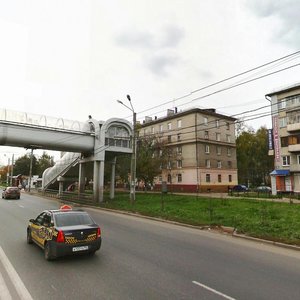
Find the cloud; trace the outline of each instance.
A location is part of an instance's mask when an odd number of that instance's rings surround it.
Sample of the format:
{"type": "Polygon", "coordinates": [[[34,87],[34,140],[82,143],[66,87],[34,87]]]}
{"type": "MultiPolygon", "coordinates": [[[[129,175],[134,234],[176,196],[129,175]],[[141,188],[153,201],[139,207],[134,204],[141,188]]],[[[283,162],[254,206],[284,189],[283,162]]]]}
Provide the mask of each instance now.
{"type": "Polygon", "coordinates": [[[146,60],[146,64],[147,66],[153,74],[160,76],[164,76],[168,74],[171,67],[172,67],[178,63],[179,59],[178,57],[174,55],[170,55],[166,53],[164,54],[157,54],[150,57],[150,58],[146,60]]]}
{"type": "Polygon", "coordinates": [[[183,29],[176,26],[167,26],[163,32],[163,37],[161,42],[161,46],[164,47],[174,47],[178,46],[181,41],[184,37],[185,35],[183,29]]]}
{"type": "Polygon", "coordinates": [[[130,31],[128,32],[124,32],[118,35],[115,40],[117,44],[118,45],[123,47],[144,48],[153,48],[154,46],[154,37],[151,33],[147,32],[130,31]]]}
{"type": "Polygon", "coordinates": [[[288,0],[284,1],[264,0],[265,1],[257,0],[251,0],[253,1],[246,2],[246,6],[256,15],[263,18],[274,18],[279,21],[279,25],[274,28],[274,33],[273,40],[296,48],[298,50],[300,43],[299,29],[300,30],[299,20],[300,2],[297,0],[288,0]]]}
{"type": "Polygon", "coordinates": [[[123,32],[116,36],[115,41],[117,45],[131,50],[144,62],[144,66],[154,74],[159,76],[168,74],[171,67],[175,65],[180,59],[176,51],[181,41],[185,37],[184,30],[175,25],[167,25],[157,32],[160,34],[154,34],[149,31],[138,31],[134,29],[123,32]]]}

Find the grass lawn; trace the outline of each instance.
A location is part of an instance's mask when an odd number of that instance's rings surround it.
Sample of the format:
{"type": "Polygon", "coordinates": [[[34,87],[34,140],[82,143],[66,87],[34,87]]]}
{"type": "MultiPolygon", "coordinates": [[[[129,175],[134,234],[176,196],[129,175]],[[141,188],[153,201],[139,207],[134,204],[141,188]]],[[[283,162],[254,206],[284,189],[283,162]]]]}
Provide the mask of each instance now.
{"type": "Polygon", "coordinates": [[[139,213],[140,214],[179,222],[199,226],[227,226],[236,228],[237,232],[246,234],[251,236],[300,246],[300,204],[279,203],[278,200],[269,201],[244,198],[226,199],[228,198],[209,198],[193,196],[168,194],[164,195],[151,193],[136,193],[136,201],[131,205],[129,198],[129,193],[116,193],[115,199],[111,200],[105,197],[105,202],[100,205],[101,207],[139,213]]]}

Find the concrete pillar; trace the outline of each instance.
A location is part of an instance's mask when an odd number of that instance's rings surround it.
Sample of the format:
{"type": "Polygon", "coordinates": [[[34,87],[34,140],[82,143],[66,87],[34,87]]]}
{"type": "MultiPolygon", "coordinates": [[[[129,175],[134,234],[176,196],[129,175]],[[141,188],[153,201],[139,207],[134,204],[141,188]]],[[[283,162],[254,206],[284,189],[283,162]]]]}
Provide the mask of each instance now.
{"type": "Polygon", "coordinates": [[[99,168],[100,162],[98,161],[94,161],[93,176],[93,194],[94,202],[98,202],[99,200],[99,168]]]}
{"type": "Polygon", "coordinates": [[[115,191],[115,169],[116,161],[116,157],[114,157],[114,158],[111,162],[111,167],[112,167],[111,171],[111,175],[110,192],[110,199],[114,199],[115,191]]]}
{"type": "Polygon", "coordinates": [[[104,198],[103,200],[104,186],[104,161],[101,160],[100,162],[99,173],[99,196],[98,200],[99,202],[103,202],[104,198]]]}
{"type": "Polygon", "coordinates": [[[85,189],[85,182],[86,170],[85,165],[84,163],[80,163],[79,166],[79,178],[78,183],[79,181],[78,188],[78,192],[79,194],[84,193],[85,189]]]}
{"type": "Polygon", "coordinates": [[[63,181],[59,181],[59,192],[58,193],[60,199],[63,194],[63,181]]]}
{"type": "Polygon", "coordinates": [[[93,188],[94,200],[96,203],[101,202],[103,202],[104,182],[104,161],[100,160],[102,161],[94,161],[94,169],[93,184],[93,188]]]}

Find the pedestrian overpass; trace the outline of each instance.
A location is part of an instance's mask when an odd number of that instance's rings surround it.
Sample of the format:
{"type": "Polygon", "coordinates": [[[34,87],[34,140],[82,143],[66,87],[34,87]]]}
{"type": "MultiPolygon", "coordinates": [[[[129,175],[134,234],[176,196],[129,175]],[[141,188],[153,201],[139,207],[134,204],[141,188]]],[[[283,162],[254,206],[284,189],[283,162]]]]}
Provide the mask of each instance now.
{"type": "Polygon", "coordinates": [[[86,176],[89,169],[88,166],[92,165],[93,196],[95,202],[103,202],[104,180],[104,167],[105,163],[111,163],[111,176],[110,197],[114,198],[115,165],[117,156],[125,153],[129,154],[132,153],[132,141],[133,129],[132,124],[126,120],[118,118],[111,118],[106,121],[99,121],[89,116],[88,120],[84,122],[74,121],[46,116],[8,110],[4,109],[0,109],[0,145],[5,146],[21,147],[29,149],[39,149],[61,151],[65,153],[59,161],[52,167],[44,171],[42,183],[43,190],[51,184],[58,180],[59,184],[59,191],[63,188],[64,176],[73,166],[78,166],[77,177],[79,193],[84,192],[86,176]]]}

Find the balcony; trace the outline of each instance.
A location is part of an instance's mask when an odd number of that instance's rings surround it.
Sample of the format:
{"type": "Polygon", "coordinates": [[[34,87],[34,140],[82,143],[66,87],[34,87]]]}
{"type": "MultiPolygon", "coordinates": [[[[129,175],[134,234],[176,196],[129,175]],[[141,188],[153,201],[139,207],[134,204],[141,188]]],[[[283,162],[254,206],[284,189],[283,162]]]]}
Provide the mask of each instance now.
{"type": "Polygon", "coordinates": [[[290,165],[290,172],[300,172],[300,165],[298,164],[292,164],[294,165],[290,165]]]}
{"type": "Polygon", "coordinates": [[[295,123],[291,124],[288,124],[287,127],[287,131],[290,132],[296,131],[300,131],[300,123],[295,123]]]}
{"type": "Polygon", "coordinates": [[[296,144],[294,145],[289,145],[288,147],[288,151],[291,152],[300,152],[300,144],[296,144]]]}

